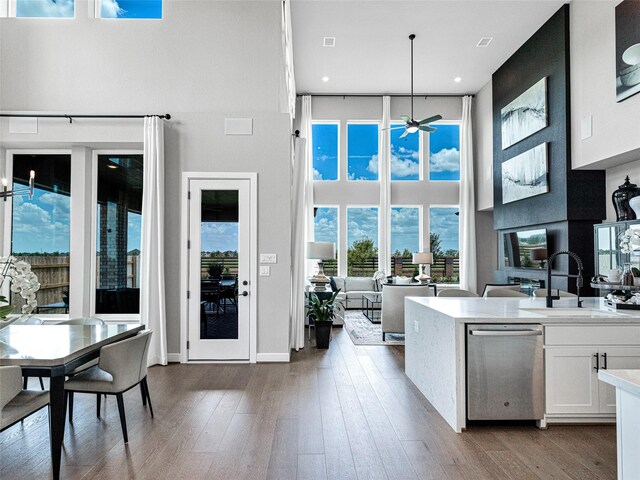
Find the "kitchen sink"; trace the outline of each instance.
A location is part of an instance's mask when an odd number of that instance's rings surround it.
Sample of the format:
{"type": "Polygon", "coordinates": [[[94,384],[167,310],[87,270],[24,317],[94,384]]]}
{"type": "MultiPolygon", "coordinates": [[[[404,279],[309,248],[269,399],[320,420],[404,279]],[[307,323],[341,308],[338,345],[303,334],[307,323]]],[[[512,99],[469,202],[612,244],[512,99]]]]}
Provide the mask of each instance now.
{"type": "Polygon", "coordinates": [[[607,317],[623,315],[623,314],[597,308],[560,308],[532,307],[530,308],[520,308],[521,311],[537,314],[549,317],[565,317],[569,318],[574,317],[607,317]]]}

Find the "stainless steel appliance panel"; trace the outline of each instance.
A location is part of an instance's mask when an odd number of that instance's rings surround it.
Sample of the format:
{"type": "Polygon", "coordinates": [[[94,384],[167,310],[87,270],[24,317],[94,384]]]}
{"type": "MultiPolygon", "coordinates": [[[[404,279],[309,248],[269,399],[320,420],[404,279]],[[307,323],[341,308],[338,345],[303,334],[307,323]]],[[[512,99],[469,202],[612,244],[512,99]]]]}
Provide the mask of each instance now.
{"type": "Polygon", "coordinates": [[[466,326],[467,336],[467,415],[469,420],[529,420],[542,419],[544,415],[544,382],[542,325],[520,324],[496,324],[470,325],[466,326]]]}

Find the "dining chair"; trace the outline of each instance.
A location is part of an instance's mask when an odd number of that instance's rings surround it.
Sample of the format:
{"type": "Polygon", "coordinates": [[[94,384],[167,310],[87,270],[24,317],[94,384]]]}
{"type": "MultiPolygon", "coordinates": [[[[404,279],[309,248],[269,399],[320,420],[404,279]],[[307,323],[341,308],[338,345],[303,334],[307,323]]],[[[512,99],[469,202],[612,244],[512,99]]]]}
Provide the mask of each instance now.
{"type": "Polygon", "coordinates": [[[0,431],[3,431],[29,415],[49,405],[49,391],[44,391],[22,390],[22,369],[18,366],[4,366],[0,368],[0,431]]]}
{"type": "Polygon", "coordinates": [[[79,317],[59,322],[55,323],[58,325],[104,325],[105,323],[103,320],[97,317],[90,316],[88,317],[79,317]]]}
{"type": "Polygon", "coordinates": [[[73,405],[74,393],[90,393],[97,394],[97,416],[100,417],[100,410],[101,394],[116,395],[124,442],[128,444],[128,438],[124,406],[123,393],[140,384],[144,406],[148,403],[151,416],[153,419],[153,411],[147,381],[147,361],[150,339],[152,334],[152,330],[146,330],[131,338],[105,346],[101,350],[98,364],[72,377],[65,382],[65,395],[69,410],[69,422],[73,420],[73,405]]]}
{"type": "Polygon", "coordinates": [[[530,296],[526,294],[512,289],[503,288],[505,289],[494,289],[487,291],[485,297],[516,297],[527,298],[530,296]]]}
{"type": "MultiPolygon", "coordinates": [[[[12,322],[12,325],[43,325],[44,321],[43,319],[36,317],[25,317],[23,318],[18,318],[16,321],[12,322]]],[[[24,376],[23,383],[23,389],[27,391],[28,383],[28,376],[24,376]]],[[[42,377],[39,377],[40,386],[42,391],[46,390],[45,389],[42,377]]]]}
{"type": "Polygon", "coordinates": [[[487,297],[489,291],[497,289],[509,289],[517,291],[519,291],[521,287],[520,284],[503,284],[491,283],[487,283],[484,288],[482,295],[483,297],[487,297]]]}
{"type": "Polygon", "coordinates": [[[476,293],[462,289],[452,288],[450,289],[442,289],[438,292],[437,297],[480,297],[476,293]]]}

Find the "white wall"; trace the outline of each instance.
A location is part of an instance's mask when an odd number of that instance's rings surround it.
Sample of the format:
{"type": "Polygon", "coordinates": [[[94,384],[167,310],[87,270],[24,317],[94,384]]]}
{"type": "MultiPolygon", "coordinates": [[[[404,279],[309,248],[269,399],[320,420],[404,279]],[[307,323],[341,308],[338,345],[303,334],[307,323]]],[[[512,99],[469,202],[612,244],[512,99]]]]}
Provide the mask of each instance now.
{"type": "MultiPolygon", "coordinates": [[[[89,19],[86,2],[76,2],[76,20],[0,20],[0,109],[4,111],[34,111],[88,113],[170,113],[174,118],[166,124],[166,246],[168,349],[171,354],[179,351],[180,179],[182,171],[233,171],[258,172],[259,205],[258,250],[278,254],[278,264],[271,267],[271,277],[260,277],[258,288],[258,353],[288,353],[288,327],[290,267],[289,259],[290,119],[278,112],[281,72],[280,5],[278,1],[214,1],[181,0],[164,3],[163,21],[109,20],[89,19]],[[224,136],[224,117],[253,117],[254,136],[224,136]]],[[[0,124],[0,141],[3,147],[69,145],[142,146],[142,121],[77,121],[70,125],[65,121],[43,121],[36,135],[9,135],[6,121],[0,124]]]]}
{"type": "Polygon", "coordinates": [[[615,7],[620,0],[573,0],[570,9],[571,37],[571,108],[572,162],[573,168],[601,169],[635,160],[640,159],[640,93],[619,103],[616,102],[615,81],[615,7]],[[593,116],[593,137],[581,140],[581,120],[589,116],[593,116]]]}
{"type": "Polygon", "coordinates": [[[493,209],[493,123],[492,106],[493,102],[492,93],[492,83],[490,80],[476,95],[474,99],[473,119],[474,131],[474,146],[476,190],[476,209],[479,211],[489,210],[493,209]]]}

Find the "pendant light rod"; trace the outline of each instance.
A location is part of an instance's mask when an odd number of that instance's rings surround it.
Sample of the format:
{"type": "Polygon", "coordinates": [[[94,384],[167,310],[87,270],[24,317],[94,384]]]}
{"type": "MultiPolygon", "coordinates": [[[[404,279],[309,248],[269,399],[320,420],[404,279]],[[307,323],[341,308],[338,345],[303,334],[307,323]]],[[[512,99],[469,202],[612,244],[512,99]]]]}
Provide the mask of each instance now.
{"type": "Polygon", "coordinates": [[[414,118],[413,93],[414,91],[414,61],[413,42],[416,36],[415,34],[411,34],[410,33],[409,38],[411,42],[411,120],[415,119],[414,118]]]}

